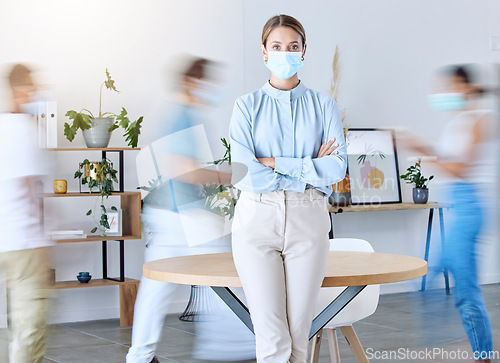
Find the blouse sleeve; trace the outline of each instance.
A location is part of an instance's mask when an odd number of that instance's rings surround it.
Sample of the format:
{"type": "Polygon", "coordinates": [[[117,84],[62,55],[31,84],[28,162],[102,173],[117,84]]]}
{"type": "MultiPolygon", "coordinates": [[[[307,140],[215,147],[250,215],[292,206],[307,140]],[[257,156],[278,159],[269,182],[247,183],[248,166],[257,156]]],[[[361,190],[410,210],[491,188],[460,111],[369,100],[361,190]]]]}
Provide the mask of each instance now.
{"type": "Polygon", "coordinates": [[[245,165],[247,169],[245,175],[234,184],[240,190],[258,193],[267,193],[279,190],[292,190],[302,192],[305,190],[306,183],[302,181],[282,175],[271,168],[263,165],[256,158],[252,134],[251,119],[250,115],[245,105],[241,99],[237,99],[235,104],[230,124],[229,133],[229,137],[231,145],[231,161],[245,165]]]}
{"type": "Polygon", "coordinates": [[[280,157],[275,157],[275,170],[280,173],[286,175],[303,182],[308,183],[314,186],[322,186],[334,184],[344,179],[347,166],[347,155],[346,146],[340,114],[336,103],[331,99],[325,106],[324,114],[325,120],[325,136],[328,141],[335,138],[335,143],[339,145],[336,150],[339,154],[326,156],[319,158],[314,158],[307,156],[302,158],[280,157]]]}

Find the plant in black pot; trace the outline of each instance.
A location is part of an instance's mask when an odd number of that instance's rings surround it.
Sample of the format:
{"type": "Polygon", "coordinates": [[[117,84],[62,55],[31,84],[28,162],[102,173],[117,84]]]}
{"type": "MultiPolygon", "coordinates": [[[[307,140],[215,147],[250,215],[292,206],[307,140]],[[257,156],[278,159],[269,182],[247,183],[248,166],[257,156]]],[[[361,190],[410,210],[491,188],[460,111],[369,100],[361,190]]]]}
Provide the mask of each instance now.
{"type": "Polygon", "coordinates": [[[111,79],[108,69],[106,69],[106,80],[101,84],[99,102],[99,112],[97,118],[89,109],[82,109],[79,113],[73,110],[67,111],[66,116],[73,122],[64,124],[64,134],[71,143],[74,139],[78,130],[81,128],[87,147],[92,148],[104,148],[108,146],[112,131],[120,127],[125,130],[124,137],[130,147],[137,147],[138,139],[140,132],[141,124],[143,120],[143,116],[132,122],[128,117],[126,109],[122,107],[120,114],[116,114],[111,112],[102,112],[101,104],[103,87],[118,93],[119,92],[114,85],[115,81],[111,79]]]}
{"type": "Polygon", "coordinates": [[[414,203],[419,204],[423,204],[427,203],[429,194],[429,190],[427,186],[428,182],[434,178],[433,175],[428,178],[424,177],[421,172],[421,159],[419,158],[415,164],[407,168],[407,173],[400,176],[401,179],[405,180],[407,184],[414,184],[413,193],[413,199],[414,203]]]}

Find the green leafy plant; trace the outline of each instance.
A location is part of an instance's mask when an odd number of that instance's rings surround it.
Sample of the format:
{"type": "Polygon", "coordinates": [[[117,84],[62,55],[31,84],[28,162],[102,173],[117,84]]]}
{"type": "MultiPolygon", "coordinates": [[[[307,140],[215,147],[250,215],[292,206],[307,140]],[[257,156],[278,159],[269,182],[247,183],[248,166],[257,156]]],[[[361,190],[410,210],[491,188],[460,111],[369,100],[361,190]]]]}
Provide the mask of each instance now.
{"type": "MultiPolygon", "coordinates": [[[[234,211],[237,199],[239,198],[240,192],[238,189],[235,197],[233,196],[234,188],[233,186],[214,183],[203,185],[202,195],[205,199],[205,207],[213,212],[218,214],[224,217],[228,215],[230,219],[234,216],[234,211]]],[[[224,137],[220,139],[225,148],[225,152],[223,158],[216,160],[210,163],[217,165],[226,162],[231,166],[231,150],[230,145],[224,137]]]]}
{"type": "MultiPolygon", "coordinates": [[[[112,194],[113,188],[113,182],[119,183],[116,176],[118,171],[113,168],[113,163],[108,159],[104,158],[98,162],[90,162],[87,158],[79,165],[79,169],[74,173],[74,178],[80,179],[81,184],[87,184],[91,191],[95,188],[97,188],[100,199],[100,204],[99,208],[101,212],[99,220],[95,219],[95,220],[98,225],[91,230],[91,233],[95,233],[98,229],[102,231],[104,236],[106,235],[106,231],[110,229],[107,212],[107,210],[104,204],[104,199],[106,199],[112,194]]],[[[90,209],[86,214],[87,216],[94,215],[96,218],[97,203],[99,200],[97,198],[94,210],[90,209]]],[[[117,212],[117,207],[113,206],[109,209],[117,212]]]]}
{"type": "MultiPolygon", "coordinates": [[[[122,127],[125,131],[124,136],[129,146],[134,148],[137,147],[140,130],[143,119],[143,115],[134,121],[131,121],[128,116],[126,109],[122,107],[120,114],[116,114],[111,112],[106,112],[102,113],[102,95],[103,87],[105,87],[109,90],[120,93],[114,85],[115,81],[111,79],[108,69],[106,69],[106,79],[101,85],[100,89],[99,106],[99,110],[98,117],[111,117],[115,118],[113,125],[109,128],[108,133],[120,127],[122,127]]],[[[79,112],[72,110],[67,111],[66,116],[72,121],[71,124],[66,122],[64,125],[64,134],[69,141],[72,142],[76,135],[78,129],[85,130],[90,129],[92,124],[92,119],[95,117],[91,111],[87,109],[83,109],[79,112]]]]}
{"type": "Polygon", "coordinates": [[[164,208],[169,207],[174,208],[172,198],[168,198],[169,192],[163,193],[162,191],[164,187],[170,189],[170,184],[162,182],[160,177],[152,180],[148,181],[148,186],[140,186],[136,188],[147,191],[148,193],[141,201],[141,208],[146,204],[152,207],[164,208]]]}
{"type": "MultiPolygon", "coordinates": [[[[223,217],[227,216],[231,219],[234,215],[234,211],[237,200],[240,194],[240,190],[236,190],[236,195],[233,196],[235,188],[231,186],[212,183],[203,185],[199,196],[204,199],[204,205],[206,209],[223,217]]],[[[142,201],[143,205],[146,204],[153,206],[165,206],[171,203],[171,199],[165,197],[169,193],[161,193],[162,188],[170,188],[169,184],[163,182],[158,178],[148,182],[148,186],[141,186],[137,188],[149,192],[142,201]]],[[[225,148],[225,152],[223,158],[207,163],[218,165],[225,162],[231,165],[231,154],[230,145],[225,138],[221,138],[221,142],[225,148]]]]}
{"type": "Polygon", "coordinates": [[[225,148],[225,153],[222,159],[215,160],[214,162],[210,162],[212,163],[216,165],[217,165],[224,162],[228,162],[229,166],[231,163],[231,152],[230,145],[225,138],[221,138],[220,140],[225,148]]]}
{"type": "Polygon", "coordinates": [[[427,183],[435,177],[433,175],[428,178],[424,177],[421,172],[421,159],[419,158],[415,164],[407,168],[407,173],[400,176],[401,179],[406,180],[406,184],[413,184],[415,188],[427,189],[427,183]]]}

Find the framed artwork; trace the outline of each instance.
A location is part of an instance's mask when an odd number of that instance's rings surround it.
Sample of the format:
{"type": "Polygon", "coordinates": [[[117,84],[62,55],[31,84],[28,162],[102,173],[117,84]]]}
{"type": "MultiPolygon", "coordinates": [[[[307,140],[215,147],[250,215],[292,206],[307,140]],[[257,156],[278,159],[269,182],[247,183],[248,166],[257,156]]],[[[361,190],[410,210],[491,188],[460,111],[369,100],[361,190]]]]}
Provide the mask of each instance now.
{"type": "Polygon", "coordinates": [[[117,210],[119,211],[109,211],[107,212],[109,227],[110,225],[110,229],[106,231],[106,234],[110,236],[121,236],[122,234],[122,210],[117,210]]]}
{"type": "Polygon", "coordinates": [[[397,154],[395,140],[393,130],[379,129],[349,129],[346,134],[346,138],[348,159],[348,172],[350,179],[352,204],[371,204],[394,203],[401,203],[401,193],[397,154]]]}

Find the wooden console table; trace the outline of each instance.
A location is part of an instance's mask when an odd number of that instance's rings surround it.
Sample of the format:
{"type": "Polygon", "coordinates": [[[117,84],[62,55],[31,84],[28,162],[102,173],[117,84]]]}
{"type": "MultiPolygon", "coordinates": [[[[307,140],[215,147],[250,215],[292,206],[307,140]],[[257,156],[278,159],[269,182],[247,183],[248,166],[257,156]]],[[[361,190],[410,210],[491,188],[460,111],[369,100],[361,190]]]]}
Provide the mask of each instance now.
{"type": "MultiPolygon", "coordinates": [[[[425,204],[405,203],[391,203],[367,205],[350,205],[342,207],[330,206],[329,209],[330,214],[336,214],[352,212],[369,212],[384,211],[407,210],[416,210],[429,209],[429,215],[427,229],[427,234],[424,258],[426,262],[428,262],[434,210],[437,209],[439,213],[440,228],[441,236],[441,243],[444,247],[445,242],[443,209],[451,207],[449,204],[440,202],[429,202],[425,204]]],[[[445,268],[443,271],[445,282],[446,293],[450,295],[448,271],[445,268]]],[[[426,274],[422,278],[421,290],[425,290],[426,284],[426,274]]],[[[330,238],[334,238],[333,231],[333,218],[331,218],[331,223],[330,238]]]]}

